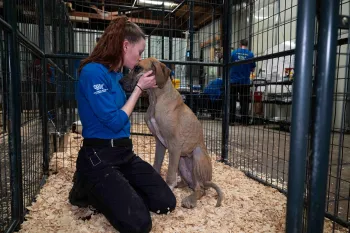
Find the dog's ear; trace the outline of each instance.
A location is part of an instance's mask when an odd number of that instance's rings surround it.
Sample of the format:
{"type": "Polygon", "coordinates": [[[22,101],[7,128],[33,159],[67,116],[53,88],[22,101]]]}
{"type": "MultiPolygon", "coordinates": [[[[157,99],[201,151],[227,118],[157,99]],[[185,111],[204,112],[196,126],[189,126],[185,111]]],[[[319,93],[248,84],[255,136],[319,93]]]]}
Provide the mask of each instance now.
{"type": "Polygon", "coordinates": [[[169,78],[170,74],[170,69],[164,64],[157,61],[153,61],[151,65],[151,68],[156,77],[156,81],[157,85],[159,88],[163,88],[165,84],[169,78]]]}
{"type": "Polygon", "coordinates": [[[151,62],[151,69],[153,72],[153,74],[156,74],[157,70],[156,66],[157,62],[153,62],[155,61],[151,62]]]}
{"type": "Polygon", "coordinates": [[[162,68],[164,76],[165,78],[166,76],[166,81],[170,76],[171,70],[163,63],[161,63],[162,68]]]}

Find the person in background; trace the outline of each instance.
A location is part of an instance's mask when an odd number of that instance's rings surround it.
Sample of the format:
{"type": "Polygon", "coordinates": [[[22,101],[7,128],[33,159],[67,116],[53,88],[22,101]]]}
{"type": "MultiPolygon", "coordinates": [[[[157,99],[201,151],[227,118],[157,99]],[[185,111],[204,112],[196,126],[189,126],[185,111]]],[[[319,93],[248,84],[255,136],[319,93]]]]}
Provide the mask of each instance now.
{"type": "Polygon", "coordinates": [[[222,96],[224,89],[223,91],[224,84],[223,86],[223,81],[221,77],[217,77],[216,79],[210,81],[206,87],[204,89],[203,93],[205,96],[203,100],[207,106],[207,108],[211,115],[211,118],[214,119],[220,116],[222,110],[223,104],[223,96],[222,96]]]}
{"type": "MultiPolygon", "coordinates": [[[[230,103],[230,124],[234,124],[236,120],[236,115],[235,117],[236,109],[236,102],[239,93],[241,119],[241,123],[245,125],[249,124],[249,118],[248,114],[249,110],[250,83],[250,73],[254,72],[256,65],[254,61],[250,63],[237,65],[233,65],[230,70],[230,92],[231,96],[230,103]]],[[[240,41],[240,48],[234,50],[231,54],[231,62],[245,60],[254,58],[254,54],[247,47],[249,42],[245,39],[240,41]]]]}
{"type": "Polygon", "coordinates": [[[76,172],[73,178],[73,186],[69,195],[69,200],[71,204],[81,207],[92,206],[104,215],[115,228],[122,233],[129,233],[150,232],[152,225],[150,211],[160,214],[166,214],[174,210],[176,205],[176,199],[172,191],[160,175],[155,171],[151,165],[143,160],[134,153],[132,140],[130,138],[130,122],[129,118],[143,90],[156,87],[155,75],[150,71],[141,76],[135,88],[128,99],[119,82],[122,77],[122,66],[132,69],[137,65],[145,48],[145,35],[139,26],[129,20],[124,16],[115,18],[106,29],[89,57],[81,62],[79,69],[79,78],[77,99],[79,116],[82,124],[82,135],[84,139],[76,163],[76,172]]]}

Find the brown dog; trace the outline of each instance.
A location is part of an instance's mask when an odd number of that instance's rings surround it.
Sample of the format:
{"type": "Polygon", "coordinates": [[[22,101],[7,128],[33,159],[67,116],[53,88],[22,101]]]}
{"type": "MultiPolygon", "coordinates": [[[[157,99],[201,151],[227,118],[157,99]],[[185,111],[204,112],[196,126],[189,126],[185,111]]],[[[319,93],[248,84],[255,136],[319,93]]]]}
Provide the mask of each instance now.
{"type": "Polygon", "coordinates": [[[165,65],[154,58],[148,58],[143,60],[126,76],[119,81],[126,91],[132,91],[135,87],[142,74],[152,69],[156,77],[157,88],[147,90],[149,97],[149,106],[145,118],[146,123],[156,140],[156,149],[155,160],[153,166],[156,171],[160,172],[161,167],[165,154],[166,147],[169,152],[169,160],[168,171],[166,181],[170,188],[178,187],[188,185],[194,192],[190,195],[182,200],[182,206],[188,208],[192,208],[196,206],[196,202],[205,194],[205,188],[212,187],[218,192],[218,198],[216,206],[220,206],[223,198],[223,194],[218,186],[212,182],[212,167],[211,160],[204,142],[203,130],[200,122],[188,106],[184,104],[180,94],[174,87],[170,78],[170,71],[165,65]],[[182,185],[177,185],[177,172],[179,171],[182,185]]]}

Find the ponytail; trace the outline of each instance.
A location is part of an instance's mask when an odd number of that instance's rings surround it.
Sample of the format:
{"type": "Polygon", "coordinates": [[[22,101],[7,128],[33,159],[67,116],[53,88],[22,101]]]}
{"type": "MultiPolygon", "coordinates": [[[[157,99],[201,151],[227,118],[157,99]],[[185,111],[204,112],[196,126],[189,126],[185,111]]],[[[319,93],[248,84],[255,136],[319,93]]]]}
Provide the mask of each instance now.
{"type": "Polygon", "coordinates": [[[119,16],[112,20],[109,25],[105,30],[91,54],[85,59],[81,63],[78,71],[79,75],[83,67],[87,64],[91,62],[95,62],[103,64],[109,67],[109,71],[116,70],[121,70],[124,60],[123,59],[124,56],[123,45],[125,39],[129,40],[131,43],[135,43],[141,39],[141,38],[145,39],[145,36],[142,30],[139,26],[132,22],[130,22],[126,16],[119,16]]]}

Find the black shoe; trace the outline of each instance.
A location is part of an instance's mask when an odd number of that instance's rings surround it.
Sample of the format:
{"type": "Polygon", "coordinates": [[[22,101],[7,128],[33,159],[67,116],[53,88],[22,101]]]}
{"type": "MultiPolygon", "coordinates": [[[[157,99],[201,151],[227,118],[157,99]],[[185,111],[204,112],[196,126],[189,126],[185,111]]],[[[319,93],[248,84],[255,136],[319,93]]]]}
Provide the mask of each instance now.
{"type": "Polygon", "coordinates": [[[69,194],[69,202],[73,205],[83,208],[85,208],[89,206],[90,205],[88,199],[87,193],[84,190],[84,184],[82,181],[82,179],[76,171],[73,177],[73,186],[69,194]]]}

